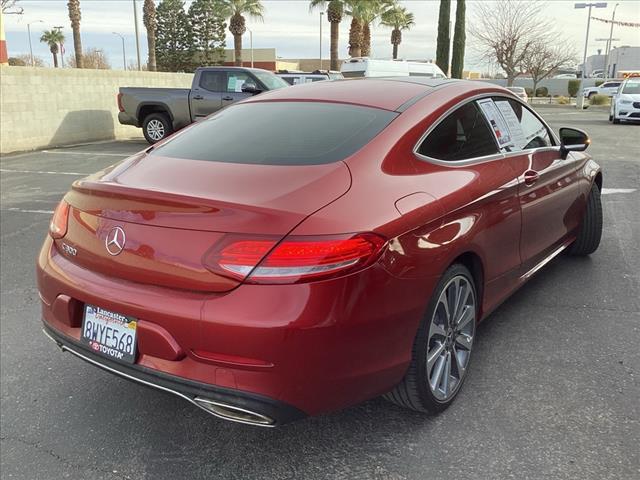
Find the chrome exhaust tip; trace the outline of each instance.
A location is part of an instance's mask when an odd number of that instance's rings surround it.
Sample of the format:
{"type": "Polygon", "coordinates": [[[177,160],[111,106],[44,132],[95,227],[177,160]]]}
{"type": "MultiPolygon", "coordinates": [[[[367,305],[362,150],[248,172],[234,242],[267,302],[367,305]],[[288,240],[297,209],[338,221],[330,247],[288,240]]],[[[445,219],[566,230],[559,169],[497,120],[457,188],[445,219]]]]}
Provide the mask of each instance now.
{"type": "Polygon", "coordinates": [[[194,401],[199,407],[219,418],[240,423],[259,426],[270,427],[275,426],[275,420],[265,415],[247,410],[243,408],[200,397],[196,397],[194,401]]]}

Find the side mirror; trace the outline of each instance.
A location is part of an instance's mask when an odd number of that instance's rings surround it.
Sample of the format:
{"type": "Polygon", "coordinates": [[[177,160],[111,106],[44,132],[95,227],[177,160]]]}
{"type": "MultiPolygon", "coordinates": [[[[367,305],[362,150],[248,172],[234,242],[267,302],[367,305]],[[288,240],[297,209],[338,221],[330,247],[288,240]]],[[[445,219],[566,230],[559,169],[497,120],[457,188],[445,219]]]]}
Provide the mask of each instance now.
{"type": "Polygon", "coordinates": [[[561,144],[561,148],[560,148],[562,159],[566,158],[569,152],[578,152],[585,151],[591,143],[591,141],[587,133],[579,129],[564,127],[559,129],[559,133],[561,144]]]}
{"type": "Polygon", "coordinates": [[[245,93],[257,94],[262,92],[253,81],[245,81],[241,88],[242,92],[245,93]]]}

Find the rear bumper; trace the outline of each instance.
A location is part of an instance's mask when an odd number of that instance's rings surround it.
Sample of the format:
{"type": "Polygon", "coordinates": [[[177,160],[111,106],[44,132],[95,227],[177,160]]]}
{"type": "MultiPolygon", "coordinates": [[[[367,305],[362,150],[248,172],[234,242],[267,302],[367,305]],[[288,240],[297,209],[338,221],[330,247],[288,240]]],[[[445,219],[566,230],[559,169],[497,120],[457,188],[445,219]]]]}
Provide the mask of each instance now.
{"type": "Polygon", "coordinates": [[[199,396],[268,416],[276,425],[306,415],[314,415],[340,409],[387,392],[402,379],[410,360],[413,339],[436,278],[397,279],[377,264],[357,274],[328,281],[294,285],[243,285],[227,293],[212,294],[184,291],[131,282],[91,271],[76,264],[58,250],[48,236],[38,257],[37,276],[45,328],[57,343],[76,356],[128,378],[170,391],[192,402],[199,396]],[[138,319],[138,354],[134,365],[116,363],[86,350],[79,342],[84,304],[91,304],[138,319]]]}
{"type": "Polygon", "coordinates": [[[131,125],[136,127],[140,127],[140,126],[136,118],[132,116],[126,112],[119,112],[118,115],[118,119],[120,124],[127,125],[131,125]]]}
{"type": "Polygon", "coordinates": [[[257,395],[223,388],[188,380],[145,368],[138,365],[125,365],[96,354],[79,343],[58,333],[44,322],[43,332],[63,350],[91,364],[128,380],[178,396],[209,413],[217,417],[235,422],[259,426],[273,427],[306,417],[305,413],[285,403],[257,395]]]}

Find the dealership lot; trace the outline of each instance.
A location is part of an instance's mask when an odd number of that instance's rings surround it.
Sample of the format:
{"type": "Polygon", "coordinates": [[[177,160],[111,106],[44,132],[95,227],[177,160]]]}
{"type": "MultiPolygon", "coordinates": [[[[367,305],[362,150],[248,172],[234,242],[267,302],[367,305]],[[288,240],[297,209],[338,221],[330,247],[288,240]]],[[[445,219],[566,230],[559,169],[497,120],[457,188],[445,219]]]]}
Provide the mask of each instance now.
{"type": "Polygon", "coordinates": [[[638,207],[640,203],[640,151],[637,141],[640,126],[608,124],[606,110],[576,111],[570,108],[538,107],[554,128],[564,125],[586,129],[594,139],[589,151],[603,166],[605,226],[601,249],[588,259],[561,256],[496,311],[479,329],[470,375],[462,392],[451,408],[436,418],[426,418],[376,399],[347,410],[274,429],[261,429],[222,422],[171,396],[127,382],[62,353],[40,331],[38,295],[34,283],[34,262],[53,209],[72,181],[107,166],[147,146],[143,141],[111,142],[7,156],[1,162],[2,215],[1,375],[2,379],[1,454],[3,478],[159,479],[163,478],[284,479],[545,478],[637,478],[640,474],[640,259],[638,207]]]}

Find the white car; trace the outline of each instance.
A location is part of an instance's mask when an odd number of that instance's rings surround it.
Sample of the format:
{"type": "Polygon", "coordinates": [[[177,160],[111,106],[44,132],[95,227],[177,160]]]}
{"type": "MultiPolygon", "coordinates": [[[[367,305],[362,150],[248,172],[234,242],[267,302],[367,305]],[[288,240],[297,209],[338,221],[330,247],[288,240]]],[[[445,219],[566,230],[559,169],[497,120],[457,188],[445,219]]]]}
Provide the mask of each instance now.
{"type": "Polygon", "coordinates": [[[583,96],[590,99],[594,95],[598,94],[605,95],[612,97],[616,94],[623,80],[616,80],[614,81],[609,81],[605,82],[599,86],[595,87],[588,87],[583,89],[583,96]]]}
{"type": "Polygon", "coordinates": [[[640,78],[631,78],[624,81],[616,94],[612,99],[609,120],[615,124],[625,121],[631,120],[640,121],[640,78]]]}
{"type": "Polygon", "coordinates": [[[558,79],[574,79],[578,78],[576,74],[566,73],[567,74],[562,74],[556,75],[553,77],[551,78],[558,79]]]}
{"type": "Polygon", "coordinates": [[[525,102],[528,102],[528,96],[526,92],[525,88],[512,86],[511,87],[507,86],[508,87],[504,87],[509,90],[525,102]]]}

